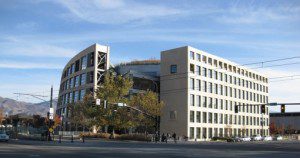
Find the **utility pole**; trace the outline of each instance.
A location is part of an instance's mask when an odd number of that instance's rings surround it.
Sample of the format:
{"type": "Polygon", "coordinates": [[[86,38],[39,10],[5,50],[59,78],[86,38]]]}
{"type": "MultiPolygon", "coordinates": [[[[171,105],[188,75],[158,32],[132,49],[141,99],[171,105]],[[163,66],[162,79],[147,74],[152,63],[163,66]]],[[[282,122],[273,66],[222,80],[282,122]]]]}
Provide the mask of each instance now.
{"type": "Polygon", "coordinates": [[[53,84],[51,87],[50,102],[50,112],[49,110],[50,114],[49,117],[50,115],[49,119],[52,120],[53,120],[53,115],[54,111],[52,103],[53,101],[53,84]]]}
{"type": "Polygon", "coordinates": [[[48,133],[48,139],[46,140],[51,141],[51,137],[50,132],[54,132],[53,131],[52,126],[53,114],[53,110],[54,112],[52,104],[53,100],[52,97],[53,99],[53,85],[51,86],[50,103],[50,109],[47,115],[48,119],[48,130],[47,135],[48,133]],[[51,131],[50,130],[51,128],[51,131]]]}

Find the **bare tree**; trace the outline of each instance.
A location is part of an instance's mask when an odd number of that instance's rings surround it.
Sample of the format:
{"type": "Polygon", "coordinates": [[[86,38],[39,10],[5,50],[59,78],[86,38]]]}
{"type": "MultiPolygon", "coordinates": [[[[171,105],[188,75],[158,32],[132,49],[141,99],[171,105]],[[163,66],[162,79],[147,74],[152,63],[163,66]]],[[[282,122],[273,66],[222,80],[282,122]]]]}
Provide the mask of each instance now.
{"type": "Polygon", "coordinates": [[[4,109],[0,108],[0,125],[2,125],[2,122],[4,118],[3,110],[4,109]]]}

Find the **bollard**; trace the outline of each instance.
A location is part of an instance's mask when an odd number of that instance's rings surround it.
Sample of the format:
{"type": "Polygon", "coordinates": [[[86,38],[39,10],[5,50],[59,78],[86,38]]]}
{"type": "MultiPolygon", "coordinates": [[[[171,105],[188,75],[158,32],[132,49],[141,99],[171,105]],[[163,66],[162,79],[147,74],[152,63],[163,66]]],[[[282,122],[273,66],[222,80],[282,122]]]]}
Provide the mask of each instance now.
{"type": "Polygon", "coordinates": [[[59,137],[59,143],[61,143],[61,139],[62,139],[60,134],[59,137]]]}
{"type": "Polygon", "coordinates": [[[74,141],[73,134],[71,137],[71,143],[75,142],[74,141]]]}
{"type": "Polygon", "coordinates": [[[84,135],[82,137],[82,143],[84,143],[85,142],[84,135]]]}

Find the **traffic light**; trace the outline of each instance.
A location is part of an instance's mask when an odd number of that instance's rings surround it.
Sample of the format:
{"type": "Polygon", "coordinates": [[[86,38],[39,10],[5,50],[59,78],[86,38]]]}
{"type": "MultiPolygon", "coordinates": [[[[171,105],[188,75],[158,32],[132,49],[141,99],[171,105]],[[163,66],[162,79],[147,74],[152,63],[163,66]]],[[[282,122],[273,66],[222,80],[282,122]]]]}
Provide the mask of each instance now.
{"type": "Polygon", "coordinates": [[[90,106],[96,106],[96,100],[92,99],[94,100],[91,100],[90,104],[92,105],[90,106]]]}
{"type": "Polygon", "coordinates": [[[261,105],[261,113],[265,113],[265,105],[261,105]]]}
{"type": "Polygon", "coordinates": [[[235,113],[238,113],[238,107],[239,106],[235,105],[235,113]]]}
{"type": "Polygon", "coordinates": [[[282,104],[281,107],[281,112],[282,114],[285,113],[285,104],[282,104]]]}

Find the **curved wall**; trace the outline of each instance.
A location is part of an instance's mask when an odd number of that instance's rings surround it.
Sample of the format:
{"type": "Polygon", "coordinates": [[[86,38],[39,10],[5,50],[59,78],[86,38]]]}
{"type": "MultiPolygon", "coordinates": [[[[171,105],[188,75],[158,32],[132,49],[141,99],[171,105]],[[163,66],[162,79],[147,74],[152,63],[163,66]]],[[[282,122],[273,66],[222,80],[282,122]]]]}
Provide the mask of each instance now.
{"type": "Polygon", "coordinates": [[[76,102],[83,99],[84,95],[90,92],[93,93],[96,88],[101,84],[104,72],[108,69],[109,61],[109,50],[110,50],[108,46],[103,46],[98,44],[94,44],[85,49],[73,57],[66,65],[63,70],[60,85],[59,94],[58,105],[56,113],[61,116],[66,117],[68,116],[67,107],[69,103],[76,102]]]}

